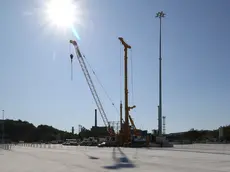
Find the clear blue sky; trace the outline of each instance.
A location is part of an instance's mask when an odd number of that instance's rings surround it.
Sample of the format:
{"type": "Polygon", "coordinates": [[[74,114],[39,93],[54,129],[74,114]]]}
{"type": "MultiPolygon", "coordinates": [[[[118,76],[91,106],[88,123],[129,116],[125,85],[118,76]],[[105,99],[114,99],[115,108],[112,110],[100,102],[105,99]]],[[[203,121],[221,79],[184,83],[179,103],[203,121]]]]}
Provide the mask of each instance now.
{"type": "MultiPolygon", "coordinates": [[[[76,27],[81,37],[80,46],[81,50],[85,55],[108,93],[119,109],[120,97],[120,52],[121,46],[117,37],[122,36],[132,46],[134,103],[138,107],[131,113],[138,128],[150,130],[157,127],[158,83],[158,61],[159,19],[155,19],[155,13],[162,10],[167,14],[163,21],[162,25],[163,91],[163,113],[166,117],[166,132],[184,131],[191,128],[206,129],[213,129],[230,123],[230,58],[229,54],[230,36],[230,1],[226,0],[217,1],[209,0],[195,1],[169,0],[165,1],[147,0],[80,0],[84,14],[82,18],[82,25],[77,25],[76,27]]],[[[72,38],[70,33],[65,34],[55,28],[42,24],[44,16],[38,15],[41,8],[41,2],[29,0],[2,0],[0,7],[0,90],[0,109],[4,109],[7,118],[27,120],[37,125],[41,123],[51,125],[60,129],[71,130],[72,125],[77,129],[79,123],[89,129],[94,123],[94,108],[96,107],[78,62],[74,61],[74,78],[71,82],[70,75],[69,44],[68,40],[72,38]]],[[[94,81],[102,101],[109,120],[119,120],[118,115],[96,80],[94,81]]],[[[102,121],[99,116],[99,124],[102,125],[102,121]]]]}

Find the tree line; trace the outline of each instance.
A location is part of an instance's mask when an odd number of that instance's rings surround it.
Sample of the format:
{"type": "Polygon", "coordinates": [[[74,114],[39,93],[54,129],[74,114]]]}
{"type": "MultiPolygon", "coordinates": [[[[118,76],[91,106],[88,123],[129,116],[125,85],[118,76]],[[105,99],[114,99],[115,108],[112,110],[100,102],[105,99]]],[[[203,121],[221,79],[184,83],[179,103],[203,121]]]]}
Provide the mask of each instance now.
{"type": "Polygon", "coordinates": [[[193,128],[188,131],[179,133],[175,133],[169,134],[167,136],[168,139],[174,141],[180,141],[187,140],[191,142],[204,142],[208,141],[213,142],[226,142],[224,141],[230,142],[230,125],[226,125],[228,126],[224,126],[222,131],[222,136],[219,135],[219,129],[211,130],[198,130],[193,128]]]}
{"type": "MultiPolygon", "coordinates": [[[[26,121],[18,120],[12,120],[6,119],[8,120],[4,120],[4,137],[6,141],[19,142],[17,141],[34,142],[47,142],[55,140],[76,139],[81,139],[91,137],[103,136],[107,136],[108,134],[105,127],[94,127],[90,130],[84,128],[78,134],[60,130],[55,128],[51,126],[45,125],[34,126],[33,124],[26,121]]],[[[184,132],[178,133],[167,134],[167,138],[172,141],[179,140],[177,141],[185,140],[189,140],[192,142],[196,141],[200,142],[206,140],[220,140],[230,141],[230,126],[223,126],[223,137],[219,137],[219,129],[213,130],[200,130],[192,129],[188,131],[184,132]]],[[[0,120],[0,138],[2,138],[2,133],[3,133],[1,125],[3,121],[0,120]]]]}
{"type": "MultiPolygon", "coordinates": [[[[75,133],[60,130],[55,128],[51,126],[45,125],[34,126],[33,124],[26,121],[18,120],[12,120],[6,119],[8,120],[4,120],[4,140],[10,142],[16,142],[20,141],[29,142],[49,142],[55,140],[61,140],[63,141],[67,139],[82,139],[85,137],[90,137],[96,135],[90,131],[84,128],[83,128],[81,132],[77,134],[75,133]]],[[[3,121],[1,119],[0,122],[0,139],[2,138],[3,130],[2,125],[3,121]]]]}

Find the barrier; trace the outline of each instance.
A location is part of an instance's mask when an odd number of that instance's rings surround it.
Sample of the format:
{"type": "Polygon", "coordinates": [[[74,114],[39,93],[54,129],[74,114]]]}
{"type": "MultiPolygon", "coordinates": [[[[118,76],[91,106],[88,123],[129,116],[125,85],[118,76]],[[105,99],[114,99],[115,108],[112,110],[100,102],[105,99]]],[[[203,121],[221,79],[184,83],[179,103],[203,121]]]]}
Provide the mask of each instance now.
{"type": "Polygon", "coordinates": [[[0,144],[0,148],[4,150],[11,150],[12,145],[10,144],[0,144]]]}
{"type": "MultiPolygon", "coordinates": [[[[222,154],[226,154],[230,155],[230,144],[198,144],[180,145],[174,144],[174,147],[172,148],[165,148],[165,150],[178,151],[200,153],[222,154]]],[[[53,144],[35,143],[19,143],[21,144],[17,144],[17,146],[24,147],[30,147],[34,149],[40,149],[38,148],[45,149],[60,149],[67,150],[71,148],[68,146],[64,146],[60,144],[53,144]]],[[[0,143],[0,149],[10,150],[13,145],[14,147],[14,144],[10,145],[10,144],[1,145],[0,143]]],[[[157,147],[153,147],[149,149],[160,149],[157,147]]],[[[78,149],[78,146],[76,146],[76,149],[78,149]]],[[[87,149],[90,147],[84,147],[87,149]]]]}

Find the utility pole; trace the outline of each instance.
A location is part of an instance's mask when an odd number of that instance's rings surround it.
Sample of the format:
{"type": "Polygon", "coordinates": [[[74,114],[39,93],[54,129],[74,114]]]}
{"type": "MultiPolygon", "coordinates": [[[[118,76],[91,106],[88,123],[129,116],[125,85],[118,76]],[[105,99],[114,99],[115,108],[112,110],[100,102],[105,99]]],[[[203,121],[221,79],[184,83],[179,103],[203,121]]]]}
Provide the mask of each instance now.
{"type": "Polygon", "coordinates": [[[167,134],[166,133],[166,126],[165,119],[166,121],[166,116],[161,117],[163,118],[163,135],[167,134]]]}
{"type": "Polygon", "coordinates": [[[122,102],[120,102],[120,131],[122,134],[123,131],[123,129],[122,126],[123,128],[122,123],[123,118],[122,115],[122,102]]]}
{"type": "Polygon", "coordinates": [[[5,128],[4,125],[4,110],[2,110],[2,144],[4,144],[4,131],[5,133],[4,128],[5,128]]]}
{"type": "Polygon", "coordinates": [[[97,109],[95,109],[95,127],[97,127],[97,109]]]}
{"type": "Polygon", "coordinates": [[[162,66],[161,62],[162,64],[161,49],[161,28],[162,18],[166,15],[163,12],[163,11],[156,13],[156,17],[160,19],[160,30],[159,45],[159,105],[158,120],[158,131],[160,137],[162,134],[162,66]]]}
{"type": "Polygon", "coordinates": [[[123,130],[125,139],[124,138],[125,143],[127,143],[131,140],[129,140],[131,136],[130,134],[129,121],[129,111],[134,108],[135,108],[135,106],[129,107],[128,102],[128,49],[131,49],[131,46],[126,43],[122,37],[120,37],[118,38],[124,47],[124,84],[125,100],[125,118],[124,129],[121,130],[123,130]]]}
{"type": "Polygon", "coordinates": [[[80,125],[78,125],[78,134],[80,134],[82,130],[82,126],[80,125]]]}

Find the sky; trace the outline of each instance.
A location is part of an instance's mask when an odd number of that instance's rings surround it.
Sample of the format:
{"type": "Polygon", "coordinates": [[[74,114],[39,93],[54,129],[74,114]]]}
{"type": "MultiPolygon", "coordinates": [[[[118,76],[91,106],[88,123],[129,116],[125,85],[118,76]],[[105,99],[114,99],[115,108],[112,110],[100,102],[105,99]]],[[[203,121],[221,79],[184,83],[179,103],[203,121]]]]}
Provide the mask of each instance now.
{"type": "MultiPolygon", "coordinates": [[[[159,19],[154,17],[156,13],[163,10],[167,15],[162,21],[162,72],[163,96],[162,113],[166,118],[166,133],[185,131],[192,128],[199,129],[215,129],[220,126],[230,124],[230,67],[229,49],[230,41],[230,0],[190,0],[184,1],[180,0],[96,0],[78,0],[77,3],[82,13],[78,17],[81,22],[74,25],[81,38],[78,42],[81,50],[99,79],[100,84],[88,66],[91,75],[109,121],[119,121],[119,114],[112,104],[112,101],[118,110],[120,100],[124,101],[123,88],[124,83],[120,73],[123,69],[123,48],[118,39],[120,35],[133,48],[128,53],[130,106],[137,105],[131,113],[137,128],[151,130],[157,128],[157,114],[159,82],[159,19]],[[105,89],[111,100],[106,96],[105,89]],[[101,82],[104,89],[100,86],[101,82]]],[[[29,121],[35,125],[44,124],[51,125],[57,128],[70,131],[73,125],[77,132],[79,124],[89,129],[94,123],[94,110],[96,106],[79,64],[75,56],[73,64],[73,81],[71,75],[70,53],[74,53],[73,49],[69,44],[69,39],[76,39],[69,29],[64,31],[46,22],[46,16],[42,13],[45,1],[33,0],[1,0],[0,13],[0,109],[5,109],[5,117],[9,119],[19,119],[29,121]]],[[[98,113],[98,124],[103,125],[102,119],[98,113]]]]}

